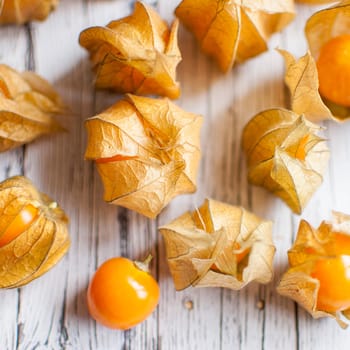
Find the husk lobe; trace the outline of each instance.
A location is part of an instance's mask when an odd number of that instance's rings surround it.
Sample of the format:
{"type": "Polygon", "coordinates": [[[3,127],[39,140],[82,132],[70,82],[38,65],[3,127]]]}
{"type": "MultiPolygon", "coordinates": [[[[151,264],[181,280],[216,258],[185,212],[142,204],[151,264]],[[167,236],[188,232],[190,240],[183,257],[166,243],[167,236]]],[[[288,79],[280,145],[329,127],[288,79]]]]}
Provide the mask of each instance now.
{"type": "Polygon", "coordinates": [[[30,205],[37,208],[37,215],[27,228],[10,241],[0,247],[0,288],[13,288],[22,286],[30,282],[43,274],[53,267],[63,256],[67,251],[70,245],[70,240],[67,227],[68,220],[64,212],[48,197],[44,194],[38,192],[31,182],[26,178],[21,176],[17,176],[6,180],[0,184],[0,238],[6,233],[9,226],[26,206],[30,205]]]}

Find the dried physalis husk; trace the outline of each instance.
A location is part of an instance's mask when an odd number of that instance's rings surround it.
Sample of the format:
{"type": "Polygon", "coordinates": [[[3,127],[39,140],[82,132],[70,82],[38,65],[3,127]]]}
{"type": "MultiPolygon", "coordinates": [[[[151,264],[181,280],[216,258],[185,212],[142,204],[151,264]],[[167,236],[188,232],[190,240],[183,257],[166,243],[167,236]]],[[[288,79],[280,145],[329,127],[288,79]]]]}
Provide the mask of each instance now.
{"type": "Polygon", "coordinates": [[[267,189],[284,200],[294,212],[300,214],[314,193],[323,181],[323,174],[327,165],[329,157],[329,151],[325,140],[316,135],[320,128],[293,112],[282,109],[270,109],[262,112],[253,117],[245,127],[242,138],[243,148],[246,156],[248,168],[248,178],[249,182],[267,189]]]}
{"type": "Polygon", "coordinates": [[[285,82],[288,87],[290,92],[291,108],[295,113],[304,115],[309,121],[316,122],[323,120],[332,119],[338,120],[324,103],[319,92],[319,85],[317,69],[315,60],[308,51],[304,56],[297,60],[289,52],[282,50],[278,50],[284,58],[286,67],[285,82]]]}
{"type": "Polygon", "coordinates": [[[333,222],[327,222],[323,221],[317,229],[313,228],[309,223],[303,220],[300,223],[296,240],[291,248],[288,252],[288,256],[290,267],[283,276],[277,288],[278,292],[283,295],[291,298],[297,302],[309,312],[314,318],[327,317],[335,317],[342,327],[347,326],[340,318],[341,314],[350,320],[350,298],[348,293],[349,283],[350,238],[350,216],[337,212],[333,212],[333,222]],[[339,279],[343,278],[345,273],[345,278],[348,282],[343,285],[339,279]]]}
{"type": "Polygon", "coordinates": [[[175,105],[167,99],[156,99],[127,95],[126,99],[120,101],[100,114],[88,119],[85,124],[88,132],[88,143],[85,157],[95,161],[105,189],[104,199],[108,202],[134,210],[148,217],[154,217],[178,194],[195,192],[196,188],[196,180],[200,154],[200,129],[202,122],[201,116],[186,112],[175,105]]]}
{"type": "Polygon", "coordinates": [[[34,20],[42,21],[46,19],[49,14],[55,9],[58,4],[59,0],[4,0],[0,2],[0,24],[13,24],[11,23],[22,24],[34,20]],[[2,11],[1,10],[1,3],[3,4],[2,11]]]}
{"type": "Polygon", "coordinates": [[[201,207],[192,213],[188,212],[159,229],[164,239],[169,267],[177,290],[181,290],[191,285],[197,287],[224,287],[236,290],[241,289],[250,282],[268,283],[272,278],[272,265],[275,249],[272,240],[272,223],[261,219],[241,207],[237,207],[213,200],[207,199],[201,207]]]}
{"type": "Polygon", "coordinates": [[[26,72],[20,73],[5,65],[0,64],[0,152],[25,144],[42,135],[54,132],[61,131],[62,127],[53,119],[53,115],[63,113],[65,109],[60,98],[49,84],[48,82],[32,72],[26,72]]]}
{"type": "Polygon", "coordinates": [[[295,15],[294,10],[294,4],[293,0],[228,0],[221,1],[205,0],[200,1],[196,0],[183,0],[175,11],[176,15],[180,20],[195,36],[198,41],[203,52],[216,60],[221,70],[225,72],[231,69],[235,61],[240,62],[264,52],[268,49],[267,42],[272,34],[281,30],[292,21],[295,15]]]}
{"type": "MultiPolygon", "coordinates": [[[[338,3],[332,7],[319,11],[310,17],[305,26],[305,32],[308,42],[311,54],[316,61],[317,62],[323,47],[324,48],[332,39],[338,38],[344,35],[350,35],[350,0],[345,0],[338,3]]],[[[350,106],[345,106],[323,97],[324,102],[333,114],[335,120],[339,121],[348,119],[350,116],[350,106]]],[[[349,62],[348,53],[345,53],[343,58],[336,57],[335,60],[345,60],[349,62]]],[[[342,72],[349,75],[350,69],[350,65],[348,62],[346,72],[342,72]]],[[[317,79],[317,74],[315,74],[314,79],[311,83],[316,85],[317,79]]],[[[338,85],[340,84],[340,80],[338,80],[338,85]]],[[[340,64],[344,65],[344,61],[340,64]]],[[[337,89],[336,85],[333,89],[337,89]]],[[[341,71],[339,74],[342,75],[341,71]]]]}
{"type": "Polygon", "coordinates": [[[344,34],[349,34],[350,26],[349,22],[350,20],[350,0],[346,0],[337,3],[332,7],[321,10],[312,15],[308,20],[305,27],[305,32],[312,56],[317,59],[323,45],[328,42],[332,38],[344,34]]]}
{"type": "Polygon", "coordinates": [[[0,183],[0,288],[13,288],[21,286],[30,282],[49,270],[62,258],[69,248],[70,242],[67,227],[68,220],[63,211],[47,196],[39,192],[27,178],[21,176],[17,176],[0,183]]]}
{"type": "Polygon", "coordinates": [[[178,21],[175,20],[170,30],[167,25],[153,9],[141,2],[136,2],[134,14],[110,23],[105,27],[92,27],[85,30],[80,34],[79,43],[90,52],[90,57],[96,77],[95,84],[97,88],[104,88],[113,89],[121,93],[129,92],[142,95],[155,94],[168,97],[174,99],[179,97],[180,91],[179,85],[176,79],[176,68],[181,59],[181,55],[177,42],[178,21]]]}

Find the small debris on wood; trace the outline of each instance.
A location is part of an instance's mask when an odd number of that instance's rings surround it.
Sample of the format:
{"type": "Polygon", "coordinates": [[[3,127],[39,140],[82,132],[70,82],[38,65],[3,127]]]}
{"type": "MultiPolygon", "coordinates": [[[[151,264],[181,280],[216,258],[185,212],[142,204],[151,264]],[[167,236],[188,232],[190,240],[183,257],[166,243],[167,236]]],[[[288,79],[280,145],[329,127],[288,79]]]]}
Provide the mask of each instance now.
{"type": "Polygon", "coordinates": [[[258,302],[257,300],[256,306],[259,310],[263,310],[265,307],[265,301],[263,300],[259,300],[258,302]]]}

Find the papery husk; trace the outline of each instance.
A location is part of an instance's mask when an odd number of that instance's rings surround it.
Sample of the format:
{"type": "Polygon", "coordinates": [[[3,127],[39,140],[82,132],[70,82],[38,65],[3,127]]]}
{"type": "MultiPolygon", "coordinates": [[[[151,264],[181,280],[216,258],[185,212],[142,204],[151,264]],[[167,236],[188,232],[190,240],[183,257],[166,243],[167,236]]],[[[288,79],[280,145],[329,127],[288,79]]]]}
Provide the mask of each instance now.
{"type": "Polygon", "coordinates": [[[291,0],[228,0],[220,1],[204,0],[200,1],[196,0],[183,0],[176,9],[175,13],[180,20],[195,36],[203,52],[215,59],[222,71],[226,72],[232,68],[234,62],[240,62],[264,52],[268,49],[267,42],[271,35],[276,32],[280,31],[292,21],[295,15],[294,8],[294,2],[291,0]]]}
{"type": "Polygon", "coordinates": [[[262,112],[253,117],[244,128],[242,139],[243,148],[246,156],[248,168],[248,179],[250,183],[265,188],[285,201],[295,213],[300,214],[314,193],[323,181],[323,174],[328,163],[329,153],[325,140],[315,134],[322,129],[311,123],[303,117],[284,109],[271,109],[262,112]]]}
{"type": "Polygon", "coordinates": [[[317,60],[321,49],[328,41],[335,37],[345,34],[349,34],[350,28],[350,0],[345,0],[338,3],[331,7],[319,11],[312,15],[308,20],[305,27],[305,32],[310,50],[313,57],[317,60]]]}
{"type": "Polygon", "coordinates": [[[8,243],[0,247],[0,288],[13,288],[22,286],[39,277],[53,267],[66,253],[70,245],[70,240],[67,226],[68,220],[65,214],[60,207],[47,196],[39,192],[28,179],[22,176],[17,176],[6,180],[0,184],[0,238],[5,233],[7,228],[25,206],[31,205],[38,209],[38,214],[35,219],[27,229],[14,239],[8,243]]]}
{"type": "Polygon", "coordinates": [[[34,20],[42,21],[46,19],[51,12],[58,6],[59,0],[3,0],[2,12],[1,9],[1,0],[0,3],[0,24],[22,24],[34,20]]]}
{"type": "Polygon", "coordinates": [[[176,80],[176,67],[182,58],[177,44],[178,20],[174,21],[169,31],[165,21],[149,6],[141,2],[136,2],[134,13],[127,17],[110,23],[105,27],[92,27],[85,30],[80,34],[79,44],[89,51],[93,69],[96,75],[95,84],[97,88],[112,89],[118,92],[143,95],[154,94],[175,99],[179,97],[180,93],[179,84],[176,80]]]}
{"type": "Polygon", "coordinates": [[[286,67],[285,82],[290,92],[291,110],[298,114],[302,114],[309,120],[313,122],[318,122],[323,120],[332,119],[338,121],[340,118],[335,117],[323,101],[319,93],[319,85],[317,69],[315,60],[308,51],[304,56],[297,60],[288,52],[284,50],[278,50],[284,58],[286,67]]]}
{"type": "Polygon", "coordinates": [[[237,207],[210,199],[206,199],[203,205],[194,212],[188,212],[166,225],[162,226],[159,230],[164,239],[169,267],[173,278],[176,290],[181,290],[190,286],[199,287],[223,287],[238,290],[253,281],[261,283],[268,283],[272,278],[272,265],[275,249],[272,240],[272,223],[261,219],[241,207],[237,207]],[[248,250],[247,254],[242,261],[237,262],[237,254],[248,250]]]}
{"type": "Polygon", "coordinates": [[[328,312],[317,309],[317,304],[318,292],[320,285],[319,280],[310,276],[314,265],[318,259],[331,258],[337,255],[334,249],[334,233],[340,233],[350,235],[350,216],[337,212],[333,212],[333,218],[332,222],[323,221],[317,229],[314,229],[307,221],[303,220],[300,223],[296,239],[292,247],[288,252],[288,256],[290,267],[282,277],[277,289],[280,294],[291,298],[307,310],[314,318],[329,317],[335,318],[341,327],[346,328],[347,324],[341,320],[341,315],[350,320],[350,308],[341,312],[328,312]],[[309,252],[312,248],[312,253],[309,252]]]}
{"type": "MultiPolygon", "coordinates": [[[[310,17],[307,22],[305,28],[305,33],[307,38],[310,51],[314,59],[317,61],[321,48],[331,39],[341,35],[350,33],[350,0],[346,0],[340,2],[329,8],[317,12],[310,17]]],[[[344,121],[350,117],[350,108],[338,105],[325,99],[324,102],[333,114],[333,119],[337,121],[344,121]]],[[[315,75],[315,80],[317,79],[317,75],[315,75]]]]}
{"type": "Polygon", "coordinates": [[[42,135],[64,130],[55,120],[53,116],[57,114],[61,114],[65,112],[65,108],[60,98],[48,82],[32,72],[26,72],[20,73],[6,65],[0,64],[0,152],[16,147],[29,142],[42,135]]]}
{"type": "Polygon", "coordinates": [[[96,164],[105,189],[104,198],[107,202],[125,207],[136,211],[148,217],[153,218],[176,196],[183,193],[190,193],[196,191],[196,180],[200,156],[200,129],[202,122],[202,116],[186,112],[165,98],[161,99],[155,99],[131,95],[127,95],[126,99],[120,101],[102,113],[87,120],[85,124],[88,132],[88,143],[85,155],[87,159],[97,160],[96,164]],[[116,156],[122,156],[120,160],[100,163],[100,159],[107,159],[116,156]]]}

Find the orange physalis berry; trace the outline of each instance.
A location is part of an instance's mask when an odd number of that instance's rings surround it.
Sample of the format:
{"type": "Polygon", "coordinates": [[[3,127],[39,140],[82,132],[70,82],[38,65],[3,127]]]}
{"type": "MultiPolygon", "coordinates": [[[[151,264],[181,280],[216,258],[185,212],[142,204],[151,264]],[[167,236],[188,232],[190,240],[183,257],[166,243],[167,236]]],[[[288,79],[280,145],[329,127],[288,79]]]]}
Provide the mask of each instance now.
{"type": "Polygon", "coordinates": [[[115,329],[120,329],[124,330],[135,326],[146,319],[154,310],[158,303],[160,291],[157,281],[151,275],[147,270],[147,266],[149,258],[143,263],[134,262],[124,257],[115,257],[104,262],[96,271],[89,285],[88,290],[87,297],[89,312],[94,319],[105,326],[115,329]]]}
{"type": "Polygon", "coordinates": [[[321,258],[316,261],[310,276],[319,280],[320,284],[317,301],[317,309],[329,312],[343,311],[350,308],[350,236],[342,233],[334,233],[334,243],[333,247],[335,256],[321,258]]]}
{"type": "Polygon", "coordinates": [[[317,63],[318,74],[319,78],[319,90],[322,96],[330,101],[343,106],[350,107],[350,34],[346,34],[330,39],[321,49],[317,63]]]}
{"type": "Polygon", "coordinates": [[[5,230],[3,234],[0,235],[0,247],[4,246],[12,241],[31,226],[38,214],[38,208],[30,204],[28,204],[18,213],[14,219],[5,230]]]}
{"type": "Polygon", "coordinates": [[[342,311],[350,308],[350,255],[341,255],[335,257],[318,259],[315,263],[311,276],[319,281],[320,285],[317,300],[317,309],[328,312],[342,311]]]}

